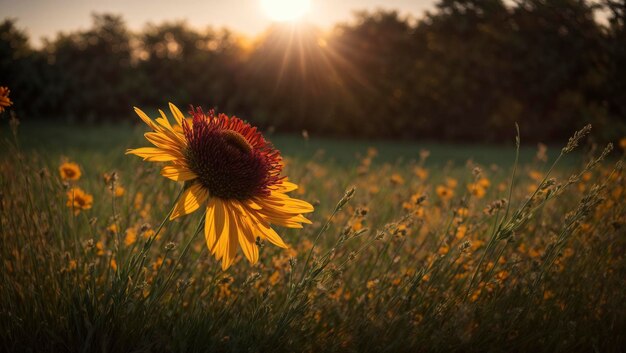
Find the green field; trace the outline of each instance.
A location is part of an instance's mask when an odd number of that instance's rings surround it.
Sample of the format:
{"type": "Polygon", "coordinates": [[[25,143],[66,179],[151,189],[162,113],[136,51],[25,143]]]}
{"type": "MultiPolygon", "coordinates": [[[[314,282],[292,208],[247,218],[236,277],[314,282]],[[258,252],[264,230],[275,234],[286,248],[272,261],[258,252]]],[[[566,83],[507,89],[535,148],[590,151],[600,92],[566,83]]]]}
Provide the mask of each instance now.
{"type": "MultiPolygon", "coordinates": [[[[424,150],[430,151],[430,156],[427,162],[429,166],[442,166],[449,163],[463,166],[470,159],[484,165],[494,164],[504,166],[512,165],[515,154],[515,128],[511,127],[510,145],[461,144],[439,143],[435,141],[405,141],[371,140],[343,138],[328,138],[312,136],[306,140],[300,135],[279,134],[267,135],[268,139],[288,157],[307,159],[315,157],[323,159],[327,163],[337,163],[351,168],[359,162],[357,158],[364,155],[369,147],[377,148],[379,155],[375,162],[401,163],[419,159],[419,151],[424,150]]],[[[127,148],[145,145],[141,135],[145,130],[143,126],[126,124],[110,125],[81,125],[50,123],[41,121],[27,122],[20,124],[20,143],[25,150],[35,150],[40,153],[53,157],[64,154],[80,160],[88,160],[97,155],[104,155],[109,160],[121,157],[127,148]]],[[[531,162],[537,150],[537,145],[523,145],[520,150],[520,163],[531,162]]],[[[579,158],[565,158],[562,164],[569,165],[579,163],[579,158]]],[[[2,126],[2,136],[9,137],[9,128],[5,122],[2,126]]],[[[554,146],[549,152],[554,155],[560,150],[560,146],[554,146]]]]}
{"type": "Polygon", "coordinates": [[[260,261],[251,265],[240,252],[231,268],[222,272],[219,262],[208,251],[202,235],[203,218],[200,211],[168,222],[167,216],[182,185],[159,176],[159,167],[123,152],[130,147],[149,146],[142,136],[144,126],[67,126],[23,121],[15,144],[6,124],[2,124],[3,149],[0,165],[0,256],[0,351],[202,352],[207,351],[289,352],[510,351],[582,351],[621,352],[626,344],[625,273],[626,182],[621,168],[622,150],[603,155],[603,146],[595,148],[581,135],[577,150],[565,154],[552,169],[563,146],[549,146],[545,159],[535,146],[522,145],[517,165],[514,128],[509,146],[452,145],[429,142],[367,141],[281,135],[268,136],[286,158],[285,174],[300,187],[289,195],[316,206],[303,230],[275,227],[290,249],[280,249],[259,237],[260,261]],[[93,204],[77,212],[66,205],[73,187],[93,196],[93,204]],[[62,180],[58,168],[65,161],[77,162],[83,175],[76,180],[62,180]],[[117,179],[103,177],[116,171],[117,179]]]}

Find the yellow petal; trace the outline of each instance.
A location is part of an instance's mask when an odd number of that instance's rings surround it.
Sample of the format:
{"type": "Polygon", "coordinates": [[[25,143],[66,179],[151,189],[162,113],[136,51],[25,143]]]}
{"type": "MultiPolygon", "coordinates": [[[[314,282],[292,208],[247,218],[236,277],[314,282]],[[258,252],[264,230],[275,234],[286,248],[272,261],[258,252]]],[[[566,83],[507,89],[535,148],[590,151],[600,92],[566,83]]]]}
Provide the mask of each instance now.
{"type": "Polygon", "coordinates": [[[176,165],[171,165],[163,167],[161,174],[165,177],[175,181],[187,181],[192,180],[197,178],[197,175],[184,166],[176,165]]]}
{"type": "MultiPolygon", "coordinates": [[[[181,144],[179,140],[175,140],[166,134],[161,132],[149,132],[144,134],[147,140],[153,144],[157,147],[164,149],[168,149],[173,151],[181,151],[185,146],[181,144]]],[[[177,153],[183,156],[180,152],[177,153]]]]}
{"type": "Polygon", "coordinates": [[[152,120],[140,109],[136,107],[134,107],[134,110],[139,117],[150,127],[154,130],[155,128],[156,130],[156,126],[152,120]]]}
{"type": "Polygon", "coordinates": [[[258,231],[260,234],[261,238],[266,239],[273,244],[282,248],[286,248],[288,247],[281,238],[271,227],[267,221],[263,219],[260,215],[251,210],[249,208],[247,213],[249,216],[249,224],[252,229],[258,231]]]}
{"type": "Polygon", "coordinates": [[[298,187],[296,184],[283,180],[281,183],[276,185],[276,191],[285,193],[290,192],[297,189],[298,187]]]}
{"type": "Polygon", "coordinates": [[[224,221],[223,219],[216,219],[216,198],[209,198],[207,205],[207,210],[205,220],[205,224],[204,231],[208,249],[212,252],[217,239],[217,235],[223,227],[224,221]]]}
{"type": "Polygon", "coordinates": [[[219,199],[215,199],[215,209],[214,213],[215,227],[215,233],[217,237],[216,243],[212,251],[218,261],[223,257],[225,253],[228,253],[229,237],[228,238],[230,224],[229,223],[229,219],[224,206],[223,202],[219,199]]]}
{"type": "Polygon", "coordinates": [[[172,103],[170,101],[169,106],[169,107],[178,125],[182,126],[184,118],[184,116],[180,110],[172,103]]]}
{"type": "Polygon", "coordinates": [[[308,213],[314,210],[313,206],[306,202],[301,200],[289,198],[289,197],[283,194],[276,193],[272,193],[272,195],[268,197],[257,197],[254,201],[264,209],[276,214],[282,214],[286,213],[295,214],[308,213]],[[283,195],[280,198],[275,195],[283,195]]]}
{"type": "Polygon", "coordinates": [[[191,186],[184,191],[180,199],[177,203],[171,216],[170,217],[171,220],[184,215],[189,214],[197,210],[200,206],[206,202],[208,195],[208,191],[197,183],[191,186]]]}
{"type": "Polygon", "coordinates": [[[127,150],[125,154],[134,154],[143,158],[148,161],[159,162],[173,161],[179,159],[179,156],[176,155],[169,151],[164,150],[160,148],[150,147],[142,147],[144,148],[131,149],[127,150]]]}
{"type": "Polygon", "coordinates": [[[237,225],[239,229],[237,236],[242,250],[244,255],[250,263],[255,264],[259,259],[259,250],[256,245],[256,241],[248,223],[246,218],[237,217],[237,225]]]}
{"type": "Polygon", "coordinates": [[[231,226],[229,230],[229,249],[227,261],[225,261],[226,258],[223,259],[222,266],[223,270],[226,270],[234,262],[237,252],[237,248],[239,228],[238,228],[235,220],[235,216],[229,206],[229,203],[228,202],[224,204],[227,205],[225,208],[228,212],[230,224],[235,226],[231,226]]]}

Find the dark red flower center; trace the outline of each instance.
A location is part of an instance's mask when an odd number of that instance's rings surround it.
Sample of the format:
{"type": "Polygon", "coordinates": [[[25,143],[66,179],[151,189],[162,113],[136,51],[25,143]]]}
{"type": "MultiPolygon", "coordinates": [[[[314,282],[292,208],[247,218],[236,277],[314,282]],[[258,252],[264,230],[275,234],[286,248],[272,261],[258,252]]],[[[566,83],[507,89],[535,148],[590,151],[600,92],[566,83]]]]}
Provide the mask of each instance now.
{"type": "Polygon", "coordinates": [[[227,199],[234,199],[243,200],[258,196],[270,194],[269,187],[281,181],[280,173],[282,169],[280,153],[270,145],[255,128],[235,117],[230,118],[223,114],[216,116],[212,110],[206,115],[199,109],[192,110],[193,120],[191,126],[184,120],[183,125],[183,130],[188,143],[186,158],[190,169],[198,176],[198,180],[209,192],[211,196],[227,199]]]}

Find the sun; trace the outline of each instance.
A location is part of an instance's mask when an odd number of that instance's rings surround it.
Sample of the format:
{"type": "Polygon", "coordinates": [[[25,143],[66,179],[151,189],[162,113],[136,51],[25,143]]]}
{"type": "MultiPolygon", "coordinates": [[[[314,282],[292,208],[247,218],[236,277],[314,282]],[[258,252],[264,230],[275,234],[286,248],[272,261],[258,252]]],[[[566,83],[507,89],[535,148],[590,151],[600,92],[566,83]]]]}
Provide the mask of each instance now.
{"type": "Polygon", "coordinates": [[[305,15],[310,10],[311,0],[261,0],[261,6],[263,10],[269,18],[275,21],[293,21],[298,19],[305,15]]]}

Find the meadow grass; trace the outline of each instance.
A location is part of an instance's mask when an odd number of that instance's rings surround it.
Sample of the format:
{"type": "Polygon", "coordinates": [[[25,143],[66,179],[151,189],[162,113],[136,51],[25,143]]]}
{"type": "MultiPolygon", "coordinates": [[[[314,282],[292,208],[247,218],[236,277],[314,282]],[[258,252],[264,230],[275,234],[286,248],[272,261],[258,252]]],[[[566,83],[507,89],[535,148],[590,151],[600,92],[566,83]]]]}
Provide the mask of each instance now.
{"type": "Polygon", "coordinates": [[[253,266],[240,257],[225,273],[207,250],[202,235],[202,219],[198,214],[163,222],[182,187],[159,176],[159,168],[123,154],[126,147],[143,145],[138,128],[113,126],[93,128],[24,123],[15,137],[4,127],[2,160],[0,164],[1,212],[0,333],[2,351],[254,351],[581,351],[620,352],[625,345],[626,320],[625,263],[625,186],[620,153],[585,143],[586,129],[562,146],[538,151],[534,148],[464,146],[309,139],[293,136],[269,136],[286,157],[286,175],[300,186],[293,194],[316,205],[311,224],[302,230],[278,229],[290,248],[285,250],[261,243],[260,262],[253,266]],[[93,196],[93,207],[77,212],[67,206],[68,191],[77,186],[93,196]],[[78,162],[83,175],[76,181],[62,181],[57,170],[63,158],[78,162]]]}

